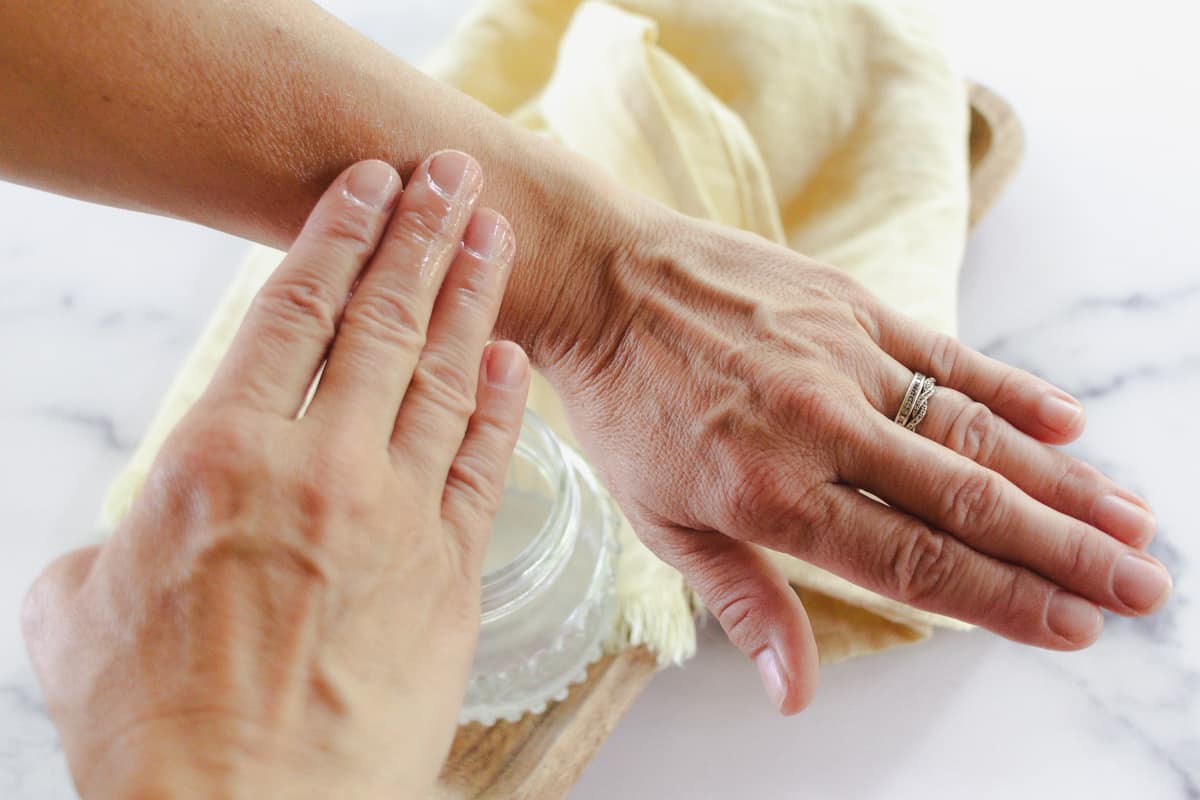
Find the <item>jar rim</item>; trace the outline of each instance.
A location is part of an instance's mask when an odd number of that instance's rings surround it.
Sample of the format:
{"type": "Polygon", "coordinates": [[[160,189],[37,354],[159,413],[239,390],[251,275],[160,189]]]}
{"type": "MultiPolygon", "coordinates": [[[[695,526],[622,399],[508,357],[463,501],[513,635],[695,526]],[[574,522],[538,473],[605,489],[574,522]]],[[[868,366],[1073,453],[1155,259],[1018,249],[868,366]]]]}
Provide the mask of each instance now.
{"type": "Polygon", "coordinates": [[[555,575],[570,554],[575,528],[569,523],[572,510],[578,503],[577,493],[560,439],[539,416],[527,409],[523,421],[522,434],[515,448],[514,457],[518,454],[548,473],[554,494],[554,502],[540,529],[511,560],[482,576],[481,595],[481,622],[486,622],[511,611],[555,575]]]}

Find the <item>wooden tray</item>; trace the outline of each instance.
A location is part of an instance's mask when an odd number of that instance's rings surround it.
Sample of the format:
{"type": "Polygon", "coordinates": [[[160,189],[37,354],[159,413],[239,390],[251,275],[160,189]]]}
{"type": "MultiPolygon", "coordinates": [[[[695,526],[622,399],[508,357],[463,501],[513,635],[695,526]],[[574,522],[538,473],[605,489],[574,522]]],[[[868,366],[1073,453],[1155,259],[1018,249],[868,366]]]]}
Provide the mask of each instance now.
{"type": "MultiPolygon", "coordinates": [[[[591,757],[655,673],[655,659],[640,646],[602,659],[591,667],[587,681],[573,687],[567,698],[539,715],[527,715],[515,723],[500,722],[490,727],[474,724],[460,727],[434,793],[435,800],[552,800],[565,796],[591,757]]],[[[1023,136],[1015,114],[1003,99],[984,87],[969,82],[968,93],[971,109],[969,152],[971,170],[969,223],[973,226],[990,207],[1017,168],[1023,151],[1023,136]]]]}

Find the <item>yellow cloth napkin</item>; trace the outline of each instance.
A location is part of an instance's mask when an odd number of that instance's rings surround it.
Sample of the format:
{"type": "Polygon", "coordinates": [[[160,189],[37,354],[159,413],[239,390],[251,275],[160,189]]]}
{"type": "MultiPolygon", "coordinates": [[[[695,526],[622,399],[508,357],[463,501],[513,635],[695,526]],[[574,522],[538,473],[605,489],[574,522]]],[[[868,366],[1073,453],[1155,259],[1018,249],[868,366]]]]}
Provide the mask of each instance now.
{"type": "MultiPolygon", "coordinates": [[[[967,225],[967,103],[963,84],[942,55],[927,15],[920,7],[866,0],[587,0],[483,0],[427,67],[436,76],[514,120],[600,163],[628,185],[682,212],[743,228],[845,269],[889,302],[937,329],[954,332],[956,281],[967,225]]],[[[837,660],[928,637],[934,625],[962,627],[960,623],[903,606],[790,557],[777,558],[806,602],[824,661],[837,660]]],[[[283,254],[256,246],[172,388],[137,452],[106,498],[103,519],[112,524],[126,512],[165,436],[206,386],[254,294],[283,254]]],[[[683,660],[695,650],[694,601],[678,573],[652,556],[625,524],[621,532],[616,645],[646,643],[664,663],[683,660]]],[[[529,404],[570,439],[558,400],[548,384],[538,380],[529,404]]]]}

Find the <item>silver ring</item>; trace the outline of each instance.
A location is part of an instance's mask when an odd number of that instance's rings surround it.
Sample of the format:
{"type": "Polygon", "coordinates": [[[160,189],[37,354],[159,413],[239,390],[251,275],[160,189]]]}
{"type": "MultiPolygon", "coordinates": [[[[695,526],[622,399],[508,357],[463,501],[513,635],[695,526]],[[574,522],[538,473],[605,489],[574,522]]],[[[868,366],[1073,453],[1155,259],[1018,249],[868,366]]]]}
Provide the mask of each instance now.
{"type": "Polygon", "coordinates": [[[926,416],[928,409],[928,402],[935,390],[935,379],[915,371],[896,415],[893,420],[908,430],[915,432],[917,427],[926,416]]]}

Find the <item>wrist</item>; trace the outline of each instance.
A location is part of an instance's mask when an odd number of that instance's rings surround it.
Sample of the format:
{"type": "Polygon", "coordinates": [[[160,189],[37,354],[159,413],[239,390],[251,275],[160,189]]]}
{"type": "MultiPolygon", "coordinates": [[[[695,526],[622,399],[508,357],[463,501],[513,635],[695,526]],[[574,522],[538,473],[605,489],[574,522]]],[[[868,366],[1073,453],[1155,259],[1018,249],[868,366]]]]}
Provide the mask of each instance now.
{"type": "Polygon", "coordinates": [[[536,167],[525,171],[512,219],[517,230],[517,254],[495,333],[518,342],[527,350],[534,365],[549,375],[586,361],[610,347],[630,310],[622,298],[622,272],[628,269],[643,237],[645,217],[659,206],[623,187],[595,165],[547,141],[531,136],[537,143],[536,167]]]}

